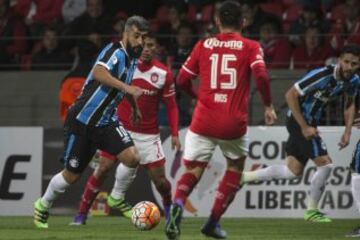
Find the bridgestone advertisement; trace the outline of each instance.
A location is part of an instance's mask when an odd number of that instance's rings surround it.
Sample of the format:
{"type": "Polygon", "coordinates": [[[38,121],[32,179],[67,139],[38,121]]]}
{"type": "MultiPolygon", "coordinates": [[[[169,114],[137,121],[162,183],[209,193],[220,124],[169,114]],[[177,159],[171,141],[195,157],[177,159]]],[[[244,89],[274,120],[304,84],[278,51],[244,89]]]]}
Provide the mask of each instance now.
{"type": "MultiPolygon", "coordinates": [[[[302,218],[306,208],[307,198],[311,178],[316,170],[313,162],[309,160],[302,177],[292,180],[275,180],[244,185],[237,195],[234,201],[226,212],[224,217],[258,217],[281,218],[302,218]]],[[[320,134],[326,144],[329,154],[333,161],[334,167],[328,180],[324,194],[319,205],[320,209],[332,218],[359,218],[351,193],[351,175],[349,168],[354,148],[360,136],[360,131],[354,128],[352,133],[350,145],[343,150],[339,150],[338,144],[344,129],[343,127],[319,127],[320,134]]],[[[245,167],[246,171],[253,170],[275,164],[285,164],[285,145],[288,135],[285,127],[249,127],[248,134],[250,139],[249,154],[245,167]]],[[[185,216],[199,216],[204,217],[208,216],[212,206],[217,186],[226,168],[226,160],[222,155],[219,148],[217,148],[203,177],[191,195],[185,207],[185,216]]],[[[168,137],[164,142],[164,149],[167,159],[166,168],[167,174],[175,190],[176,181],[180,177],[184,170],[180,154],[175,154],[171,149],[171,141],[168,137]]],[[[183,144],[187,128],[180,131],[181,141],[183,144]]],[[[156,199],[160,202],[160,197],[154,187],[152,186],[156,199]]]]}

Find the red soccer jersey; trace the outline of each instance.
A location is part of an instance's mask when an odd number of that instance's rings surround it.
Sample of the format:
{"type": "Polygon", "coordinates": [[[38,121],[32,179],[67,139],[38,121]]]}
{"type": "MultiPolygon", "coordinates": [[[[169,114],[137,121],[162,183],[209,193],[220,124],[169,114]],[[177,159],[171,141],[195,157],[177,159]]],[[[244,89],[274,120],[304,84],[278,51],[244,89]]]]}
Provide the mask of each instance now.
{"type": "MultiPolygon", "coordinates": [[[[118,107],[118,115],[119,119],[124,125],[125,129],[135,132],[149,134],[155,134],[159,133],[158,118],[159,106],[160,100],[165,100],[165,98],[175,98],[175,89],[173,75],[166,67],[157,60],[154,59],[150,64],[145,64],[140,61],[134,73],[132,85],[139,87],[146,90],[144,95],[143,95],[137,100],[138,106],[142,115],[141,125],[134,127],[131,121],[131,107],[128,101],[121,101],[118,107]]],[[[178,131],[172,129],[174,133],[178,131]]]]}
{"type": "Polygon", "coordinates": [[[260,45],[256,42],[245,38],[236,33],[221,33],[213,37],[201,40],[197,43],[189,57],[181,69],[192,75],[199,75],[200,79],[198,90],[198,100],[194,111],[190,128],[192,131],[201,135],[223,139],[233,139],[241,137],[246,133],[248,117],[248,102],[250,87],[250,83],[251,69],[258,64],[265,65],[262,51],[260,45]]]}

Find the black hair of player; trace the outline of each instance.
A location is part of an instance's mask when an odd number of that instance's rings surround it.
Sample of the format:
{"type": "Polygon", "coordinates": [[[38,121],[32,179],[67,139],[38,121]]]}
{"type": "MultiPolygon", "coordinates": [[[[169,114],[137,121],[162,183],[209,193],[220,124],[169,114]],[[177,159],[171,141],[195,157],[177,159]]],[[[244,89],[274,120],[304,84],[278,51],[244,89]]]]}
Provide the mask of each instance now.
{"type": "Polygon", "coordinates": [[[221,24],[224,27],[239,28],[241,20],[241,11],[240,4],[236,1],[231,0],[227,0],[222,3],[221,4],[218,10],[217,14],[221,24]]]}
{"type": "Polygon", "coordinates": [[[358,45],[354,44],[349,44],[345,46],[344,46],[341,51],[339,55],[339,57],[343,56],[343,55],[348,53],[358,57],[359,59],[360,57],[360,47],[358,45]]]}

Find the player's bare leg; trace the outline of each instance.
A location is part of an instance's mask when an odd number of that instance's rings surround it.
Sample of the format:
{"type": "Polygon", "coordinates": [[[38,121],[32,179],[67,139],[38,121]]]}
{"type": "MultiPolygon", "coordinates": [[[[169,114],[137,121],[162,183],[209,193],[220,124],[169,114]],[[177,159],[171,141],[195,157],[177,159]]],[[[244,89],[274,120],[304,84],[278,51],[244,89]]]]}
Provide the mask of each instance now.
{"type": "Polygon", "coordinates": [[[310,189],[308,197],[308,202],[307,209],[304,215],[304,219],[307,221],[316,222],[321,222],[325,223],[327,222],[331,222],[331,219],[325,216],[319,211],[318,207],[318,203],[323,193],[325,188],[326,182],[331,172],[332,168],[332,162],[329,156],[325,155],[326,156],[321,156],[314,159],[314,162],[317,167],[317,171],[314,174],[311,179],[310,189]]]}
{"type": "Polygon", "coordinates": [[[126,202],[124,197],[125,193],[129,186],[133,181],[136,175],[137,167],[139,165],[140,157],[136,148],[133,146],[126,149],[117,156],[117,159],[121,160],[122,163],[118,165],[116,172],[115,181],[111,194],[108,198],[107,203],[110,207],[119,210],[126,218],[131,218],[132,212],[132,206],[126,202]]]}
{"type": "Polygon", "coordinates": [[[206,163],[200,162],[191,162],[188,164],[186,164],[186,170],[184,174],[180,178],[177,183],[176,190],[174,198],[174,203],[171,205],[169,217],[166,223],[165,232],[169,240],[173,240],[179,238],[181,232],[180,227],[182,217],[183,209],[185,203],[187,198],[197,184],[201,177],[206,167],[206,163]]]}
{"type": "Polygon", "coordinates": [[[103,182],[107,176],[107,174],[114,166],[118,162],[101,155],[98,166],[95,169],[92,175],[88,178],[80,203],[79,207],[79,211],[70,225],[82,225],[86,224],[87,216],[90,208],[98,193],[103,182]]]}
{"type": "Polygon", "coordinates": [[[236,194],[240,188],[240,183],[241,175],[243,170],[246,157],[245,156],[235,160],[227,158],[227,163],[228,167],[218,187],[214,203],[211,212],[211,214],[206,224],[202,227],[201,232],[206,236],[215,238],[220,239],[224,239],[228,236],[225,231],[221,229],[219,222],[220,218],[224,214],[228,207],[234,199],[236,194]]]}
{"type": "Polygon", "coordinates": [[[158,167],[149,167],[148,169],[148,173],[157,190],[160,194],[162,198],[164,210],[165,219],[168,219],[170,208],[172,202],[171,197],[171,185],[165,175],[165,170],[164,166],[160,166],[158,167]]]}

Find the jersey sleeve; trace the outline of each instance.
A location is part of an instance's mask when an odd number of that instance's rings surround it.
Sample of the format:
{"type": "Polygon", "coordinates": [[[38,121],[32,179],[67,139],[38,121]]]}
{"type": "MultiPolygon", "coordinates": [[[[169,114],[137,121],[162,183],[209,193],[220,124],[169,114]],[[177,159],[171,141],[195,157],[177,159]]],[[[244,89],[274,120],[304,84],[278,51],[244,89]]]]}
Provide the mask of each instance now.
{"type": "Polygon", "coordinates": [[[261,47],[257,42],[254,42],[251,46],[249,50],[249,63],[251,68],[253,68],[256,66],[265,66],[263,49],[261,47]]]}
{"type": "Polygon", "coordinates": [[[182,67],[182,69],[192,76],[196,76],[198,74],[199,70],[200,50],[201,52],[202,41],[199,41],[195,46],[192,51],[190,55],[185,62],[182,67]]]}
{"type": "Polygon", "coordinates": [[[347,94],[351,97],[355,98],[358,94],[358,92],[360,88],[360,79],[358,75],[357,74],[353,77],[355,78],[354,81],[358,84],[355,84],[356,86],[353,85],[352,87],[348,87],[348,89],[347,94]]]}
{"type": "Polygon", "coordinates": [[[164,86],[163,93],[162,97],[165,98],[170,97],[175,95],[175,87],[174,78],[173,74],[169,71],[167,71],[165,84],[164,86]]]}
{"type": "Polygon", "coordinates": [[[311,71],[307,74],[301,79],[294,84],[295,89],[296,89],[301,96],[303,96],[317,88],[323,84],[324,78],[321,77],[319,73],[321,73],[324,69],[322,68],[320,69],[316,69],[311,71]]]}
{"type": "Polygon", "coordinates": [[[106,51],[100,56],[98,61],[95,63],[102,66],[106,68],[107,70],[112,71],[115,67],[116,66],[122,62],[123,62],[124,57],[125,57],[123,52],[122,51],[118,49],[114,50],[110,49],[111,50],[106,51]]]}

